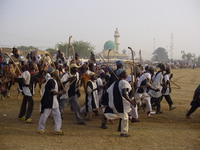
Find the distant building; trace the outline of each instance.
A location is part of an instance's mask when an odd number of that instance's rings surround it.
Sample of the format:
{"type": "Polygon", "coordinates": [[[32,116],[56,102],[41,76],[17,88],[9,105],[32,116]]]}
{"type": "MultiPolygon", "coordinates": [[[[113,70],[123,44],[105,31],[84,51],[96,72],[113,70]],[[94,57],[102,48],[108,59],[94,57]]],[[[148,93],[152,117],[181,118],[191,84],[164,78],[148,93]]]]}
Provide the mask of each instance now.
{"type": "Polygon", "coordinates": [[[108,58],[108,54],[109,55],[109,59],[124,59],[124,60],[128,59],[128,56],[125,54],[120,54],[119,51],[120,48],[119,47],[120,44],[119,39],[120,35],[119,34],[118,28],[116,28],[116,31],[114,33],[114,41],[110,40],[106,41],[104,45],[104,49],[103,49],[102,53],[104,57],[104,58],[108,58]]]}

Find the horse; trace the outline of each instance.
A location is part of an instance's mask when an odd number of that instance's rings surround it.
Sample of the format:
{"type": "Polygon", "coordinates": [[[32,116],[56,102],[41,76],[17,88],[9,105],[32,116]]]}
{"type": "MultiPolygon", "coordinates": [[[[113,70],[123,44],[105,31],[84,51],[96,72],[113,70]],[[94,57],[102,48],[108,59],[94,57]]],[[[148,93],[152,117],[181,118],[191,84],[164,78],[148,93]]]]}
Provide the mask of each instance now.
{"type": "Polygon", "coordinates": [[[18,77],[20,73],[19,72],[15,67],[14,64],[10,63],[11,64],[4,65],[2,71],[3,69],[3,79],[6,84],[5,83],[6,90],[7,88],[7,93],[6,95],[9,99],[10,95],[10,91],[13,84],[14,85],[17,80],[18,77]]]}

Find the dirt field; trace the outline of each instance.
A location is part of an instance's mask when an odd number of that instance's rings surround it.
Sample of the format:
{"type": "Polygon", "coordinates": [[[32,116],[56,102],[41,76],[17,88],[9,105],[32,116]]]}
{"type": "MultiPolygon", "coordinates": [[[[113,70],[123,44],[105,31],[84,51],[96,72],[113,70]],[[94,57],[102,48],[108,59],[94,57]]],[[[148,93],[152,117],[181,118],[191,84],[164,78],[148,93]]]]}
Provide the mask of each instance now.
{"type": "MultiPolygon", "coordinates": [[[[146,115],[141,109],[139,113],[141,122],[135,123],[130,123],[129,133],[132,136],[128,138],[123,138],[119,137],[119,132],[117,132],[118,119],[112,124],[108,123],[108,129],[104,130],[99,127],[101,122],[101,115],[93,117],[91,121],[86,122],[88,125],[80,125],[76,124],[73,112],[71,112],[69,107],[66,108],[64,112],[64,118],[62,126],[62,130],[66,133],[64,136],[53,135],[53,122],[52,118],[49,118],[46,125],[46,129],[47,133],[43,135],[36,133],[39,116],[39,95],[34,96],[35,105],[34,106],[34,110],[32,116],[34,123],[30,124],[20,121],[17,118],[21,104],[22,95],[17,99],[16,90],[12,89],[11,98],[4,100],[0,100],[0,150],[135,150],[192,150],[200,150],[200,108],[196,110],[196,112],[191,115],[191,119],[186,119],[185,116],[186,111],[190,108],[189,104],[192,98],[194,90],[200,82],[200,69],[184,69],[180,70],[171,70],[174,75],[172,80],[179,85],[182,89],[172,89],[172,94],[171,94],[174,104],[178,107],[174,110],[170,111],[165,100],[161,102],[161,108],[164,113],[163,114],[155,115],[149,118],[146,115]]],[[[82,107],[83,104],[83,99],[84,95],[82,92],[82,96],[79,100],[82,107]]]]}

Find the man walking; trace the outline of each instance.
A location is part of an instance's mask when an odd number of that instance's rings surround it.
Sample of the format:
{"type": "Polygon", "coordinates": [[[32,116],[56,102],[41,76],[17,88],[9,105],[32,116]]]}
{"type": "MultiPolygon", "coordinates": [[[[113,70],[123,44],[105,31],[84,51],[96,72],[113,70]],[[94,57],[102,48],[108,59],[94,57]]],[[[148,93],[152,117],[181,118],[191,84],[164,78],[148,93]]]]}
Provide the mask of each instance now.
{"type": "Polygon", "coordinates": [[[58,76],[58,74],[52,66],[50,66],[47,71],[46,80],[46,82],[44,86],[44,89],[41,101],[41,113],[39,121],[38,130],[37,132],[41,134],[45,133],[45,127],[46,121],[50,114],[52,113],[54,121],[54,128],[55,134],[59,135],[63,135],[64,133],[61,129],[62,122],[61,118],[61,114],[59,109],[59,105],[57,97],[57,95],[60,95],[66,92],[65,91],[59,92],[58,91],[58,85],[56,80],[55,79],[56,76],[58,76]]]}
{"type": "Polygon", "coordinates": [[[80,93],[78,87],[79,89],[79,73],[77,71],[78,66],[76,64],[72,64],[70,67],[70,75],[69,73],[65,73],[61,79],[61,82],[67,87],[66,92],[65,94],[64,94],[60,97],[61,101],[61,110],[63,110],[65,105],[70,104],[75,114],[75,116],[77,123],[81,125],[85,125],[85,122],[83,121],[78,102],[78,97],[80,97],[80,93]]]}
{"type": "MultiPolygon", "coordinates": [[[[107,90],[109,97],[109,106],[113,111],[116,115],[116,117],[120,118],[121,120],[121,132],[120,137],[128,137],[131,135],[128,135],[129,121],[128,113],[131,111],[131,105],[130,107],[131,102],[134,106],[136,104],[130,99],[129,95],[132,88],[128,81],[124,80],[127,78],[127,74],[125,70],[123,69],[118,69],[116,72],[119,78],[119,80],[118,80],[111,85],[107,90]]],[[[106,117],[106,114],[105,115],[106,117]]]]}

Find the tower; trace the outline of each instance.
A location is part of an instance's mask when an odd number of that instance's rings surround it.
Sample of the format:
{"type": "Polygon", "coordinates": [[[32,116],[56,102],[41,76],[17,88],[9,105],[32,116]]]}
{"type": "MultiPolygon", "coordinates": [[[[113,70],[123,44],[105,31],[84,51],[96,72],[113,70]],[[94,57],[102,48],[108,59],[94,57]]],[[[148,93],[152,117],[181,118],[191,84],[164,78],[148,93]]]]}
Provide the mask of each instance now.
{"type": "Polygon", "coordinates": [[[170,55],[172,61],[173,59],[173,52],[174,48],[173,41],[173,33],[171,33],[171,37],[170,46],[170,55]]]}
{"type": "Polygon", "coordinates": [[[119,36],[120,38],[119,32],[117,27],[114,35],[116,47],[116,51],[120,50],[119,49],[119,43],[120,45],[119,40],[119,36]]]}

